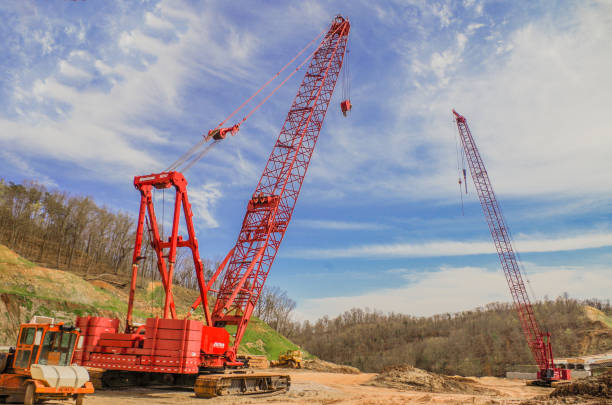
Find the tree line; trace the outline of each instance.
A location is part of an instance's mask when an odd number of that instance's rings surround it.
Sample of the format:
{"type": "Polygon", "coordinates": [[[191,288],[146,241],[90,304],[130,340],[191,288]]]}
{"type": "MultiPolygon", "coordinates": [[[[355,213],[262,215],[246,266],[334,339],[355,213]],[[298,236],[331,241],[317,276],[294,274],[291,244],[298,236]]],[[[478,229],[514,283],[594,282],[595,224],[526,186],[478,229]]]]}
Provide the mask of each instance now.
{"type": "MultiPolygon", "coordinates": [[[[293,341],[320,358],[340,364],[352,365],[366,372],[379,372],[389,366],[406,364],[431,371],[451,375],[481,376],[486,375],[503,376],[508,369],[518,365],[534,364],[513,305],[509,303],[492,303],[476,310],[422,317],[391,313],[387,314],[372,310],[352,309],[334,318],[324,317],[314,322],[295,323],[289,336],[293,341]]],[[[584,315],[584,305],[588,304],[608,313],[612,313],[609,301],[593,299],[583,302],[571,299],[566,295],[553,300],[546,300],[535,304],[535,313],[542,329],[551,332],[553,351],[557,357],[575,356],[589,352],[603,352],[612,348],[612,342],[609,334],[602,340],[594,342],[590,334],[594,324],[584,315]]]]}
{"type": "MultiPolygon", "coordinates": [[[[29,260],[46,267],[71,271],[89,277],[105,276],[124,283],[131,275],[131,266],[135,235],[135,218],[123,212],[115,212],[105,207],[98,206],[90,197],[72,196],[62,191],[52,190],[34,182],[18,184],[0,179],[0,242],[29,260]]],[[[286,292],[277,287],[265,286],[254,313],[281,333],[285,333],[292,324],[291,314],[297,304],[287,296],[286,292]]],[[[185,249],[178,249],[173,282],[189,289],[199,290],[191,253],[185,249]]],[[[160,277],[157,267],[155,253],[148,240],[148,232],[144,233],[142,259],[139,266],[140,282],[159,281],[160,277]]],[[[207,258],[203,260],[206,281],[210,278],[220,263],[207,258]]],[[[221,280],[219,277],[212,289],[217,289],[221,280]]]]}
{"type": "Polygon", "coordinates": [[[133,237],[134,219],[124,213],[115,213],[104,207],[99,207],[90,197],[70,196],[64,192],[47,190],[45,186],[32,182],[17,184],[0,180],[0,242],[28,259],[45,266],[90,274],[109,272],[116,275],[127,272],[130,266],[130,252],[133,246],[133,237]]]}

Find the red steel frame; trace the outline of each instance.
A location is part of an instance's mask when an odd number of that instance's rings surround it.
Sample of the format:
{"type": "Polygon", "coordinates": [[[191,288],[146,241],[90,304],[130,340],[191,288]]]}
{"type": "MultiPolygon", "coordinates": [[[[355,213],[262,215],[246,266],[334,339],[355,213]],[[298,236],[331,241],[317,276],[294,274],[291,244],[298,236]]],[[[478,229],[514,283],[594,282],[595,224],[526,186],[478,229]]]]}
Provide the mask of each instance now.
{"type": "Polygon", "coordinates": [[[482,208],[504,272],[522,328],[539,369],[538,379],[547,380],[569,379],[569,370],[562,370],[555,368],[550,338],[550,333],[543,333],[540,329],[535,317],[532,305],[528,296],[516,255],[512,245],[510,236],[484,164],[473,138],[465,117],[453,110],[454,117],[457,125],[462,146],[465,153],[475,187],[477,191],[482,208]]]}
{"type": "Polygon", "coordinates": [[[215,326],[238,325],[232,351],[234,356],[265,282],[292,215],[329,103],[343,63],[350,26],[349,21],[338,15],[312,59],[261,177],[248,206],[236,244],[218,294],[212,317],[215,326]]]}
{"type": "Polygon", "coordinates": [[[134,186],[141,192],[141,197],[134,249],[131,284],[126,321],[126,333],[132,329],[132,316],[139,260],[144,258],[141,254],[145,220],[147,221],[147,227],[150,242],[157,256],[157,265],[165,292],[163,318],[168,318],[169,312],[173,319],[177,317],[172,292],[172,282],[177,250],[180,247],[186,247],[191,250],[200,291],[200,299],[205,302],[204,308],[207,324],[211,324],[207,296],[210,286],[205,283],[203,272],[203,264],[200,258],[198,245],[192,220],[193,213],[187,195],[187,181],[181,173],[174,171],[144,176],[137,176],[134,180],[134,186]],[[175,199],[171,234],[166,242],[161,240],[152,193],[154,187],[158,189],[175,188],[175,199]],[[187,241],[178,235],[181,207],[183,211],[188,235],[187,241]],[[168,253],[164,256],[164,249],[168,249],[168,253]]]}
{"type": "Polygon", "coordinates": [[[271,267],[290,220],[343,63],[350,27],[349,20],[337,15],[321,43],[313,55],[302,82],[252,198],[248,202],[245,217],[236,243],[209,281],[205,281],[192,219],[193,214],[187,196],[187,182],[181,173],[174,171],[135,177],[134,184],[141,194],[140,208],[134,249],[132,279],[126,321],[126,333],[135,329],[131,323],[139,262],[143,259],[141,253],[145,223],[149,234],[149,239],[157,257],[157,264],[166,296],[164,306],[164,318],[177,316],[172,293],[172,281],[177,248],[186,247],[191,249],[201,295],[191,308],[192,312],[203,302],[207,326],[223,327],[229,325],[238,325],[233,345],[224,355],[226,365],[236,365],[237,350],[271,267]],[[163,189],[175,187],[175,198],[172,231],[168,240],[161,240],[152,194],[152,188],[163,189]],[[216,279],[227,266],[212,315],[208,306],[208,292],[216,279]],[[178,233],[182,209],[189,239],[183,240],[178,233]]]}

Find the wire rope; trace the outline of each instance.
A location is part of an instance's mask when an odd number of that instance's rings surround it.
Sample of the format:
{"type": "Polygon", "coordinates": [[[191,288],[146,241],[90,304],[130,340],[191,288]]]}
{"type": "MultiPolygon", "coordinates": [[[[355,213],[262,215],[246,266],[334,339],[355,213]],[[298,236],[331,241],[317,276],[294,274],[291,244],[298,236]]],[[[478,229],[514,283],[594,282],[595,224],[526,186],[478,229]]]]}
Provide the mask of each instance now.
{"type": "MultiPolygon", "coordinates": [[[[235,110],[229,115],[212,130],[220,129],[225,123],[237,113],[256,96],[284,71],[316,41],[326,32],[322,31],[303,48],[286,64],[262,86],[248,98],[235,110]]],[[[206,137],[201,140],[193,146],[184,154],[167,168],[166,171],[176,170],[180,166],[195,155],[198,149],[207,142],[206,137]]],[[[277,87],[277,88],[252,110],[247,115],[240,123],[244,122],[256,110],[273,94],[277,91],[280,86],[277,87]]],[[[314,53],[319,49],[321,45],[319,45],[316,50],[309,55],[305,60],[309,60],[314,53]]],[[[296,72],[294,71],[288,76],[291,77],[296,72]]],[[[194,160],[189,167],[193,166],[194,160]]],[[[203,155],[199,156],[197,159],[200,159],[203,155]]],[[[287,79],[281,84],[283,84],[289,79],[287,79]]],[[[303,62],[300,67],[305,63],[303,62]]]]}

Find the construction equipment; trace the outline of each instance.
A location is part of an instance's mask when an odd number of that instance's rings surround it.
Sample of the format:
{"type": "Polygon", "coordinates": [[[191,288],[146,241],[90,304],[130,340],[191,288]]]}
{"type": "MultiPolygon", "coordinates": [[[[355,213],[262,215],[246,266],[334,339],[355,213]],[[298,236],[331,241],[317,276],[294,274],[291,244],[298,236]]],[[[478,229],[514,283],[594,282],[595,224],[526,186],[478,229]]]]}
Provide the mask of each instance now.
{"type": "Polygon", "coordinates": [[[54,323],[53,318],[41,317],[34,317],[31,322],[21,325],[17,341],[16,347],[10,349],[8,353],[0,353],[0,402],[21,402],[25,405],[31,405],[46,400],[63,400],[74,399],[77,405],[83,405],[85,394],[90,394],[94,392],[87,370],[83,367],[71,365],[74,351],[80,341],[78,330],[74,327],[67,326],[62,323],[54,323]]]}
{"type": "MultiPolygon", "coordinates": [[[[77,319],[77,323],[86,330],[86,343],[80,358],[81,364],[106,370],[101,378],[104,384],[110,386],[157,383],[194,384],[197,397],[211,397],[220,395],[266,393],[289,389],[290,383],[289,375],[267,374],[243,371],[228,373],[227,370],[243,368],[245,364],[237,359],[237,351],[289,223],[342,66],[350,28],[349,20],[337,15],[316,49],[294,72],[310,60],[308,68],[257,186],[247,205],[246,212],[237,241],[210,279],[206,281],[192,219],[193,215],[187,194],[187,182],[178,168],[188,169],[213,146],[225,138],[228,133],[235,134],[241,125],[269,96],[262,101],[237,124],[231,127],[222,127],[233,114],[204,136],[202,141],[180,158],[166,172],[135,177],[134,184],[141,196],[133,259],[131,287],[125,324],[125,333],[118,333],[118,319],[91,317],[77,319]],[[132,317],[139,263],[143,258],[141,251],[145,222],[151,245],[156,254],[157,264],[165,294],[162,318],[149,318],[144,325],[134,324],[132,317]],[[172,292],[173,275],[178,248],[188,248],[191,252],[200,292],[185,319],[178,319],[172,292]],[[164,239],[158,226],[152,190],[175,188],[174,210],[170,237],[164,239]],[[206,323],[187,319],[201,303],[206,323]],[[187,238],[178,235],[181,210],[184,217],[187,238]],[[218,291],[211,288],[224,269],[224,276],[218,291]],[[210,292],[217,292],[213,312],[209,307],[210,292]],[[231,340],[226,328],[230,324],[237,329],[231,340]]],[[[261,88],[239,108],[259,93],[261,88]]],[[[285,83],[286,78],[273,92],[285,83]]]]}
{"type": "Polygon", "coordinates": [[[302,352],[298,350],[288,350],[284,353],[280,353],[278,361],[273,361],[271,364],[272,367],[286,367],[291,368],[298,369],[302,368],[302,360],[303,362],[302,352]]]}
{"type": "Polygon", "coordinates": [[[555,368],[550,333],[541,331],[535,317],[533,307],[526,289],[518,259],[512,244],[511,235],[505,221],[499,204],[497,200],[484,164],[473,138],[465,117],[453,110],[454,117],[458,130],[461,143],[484,214],[502,266],[525,337],[539,369],[535,384],[550,386],[553,382],[571,379],[571,370],[555,368]]]}
{"type": "Polygon", "coordinates": [[[270,367],[270,362],[265,355],[255,355],[247,354],[245,355],[240,355],[237,360],[244,363],[248,368],[261,369],[266,369],[270,367]]]}

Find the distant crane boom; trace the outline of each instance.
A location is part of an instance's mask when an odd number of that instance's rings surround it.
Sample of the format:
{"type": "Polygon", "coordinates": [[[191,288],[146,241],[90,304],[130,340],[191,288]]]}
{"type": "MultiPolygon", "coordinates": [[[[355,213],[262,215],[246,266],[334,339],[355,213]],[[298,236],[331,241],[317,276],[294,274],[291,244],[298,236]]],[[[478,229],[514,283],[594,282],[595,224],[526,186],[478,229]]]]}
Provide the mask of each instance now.
{"type": "Polygon", "coordinates": [[[510,234],[494,192],[488,173],[473,138],[465,117],[453,110],[454,117],[458,130],[461,143],[480,202],[507,281],[520,322],[529,347],[539,368],[538,379],[546,381],[564,379],[569,379],[569,370],[562,370],[554,368],[554,361],[550,339],[550,332],[543,333],[536,320],[533,308],[525,286],[515,251],[512,245],[510,234]]]}

